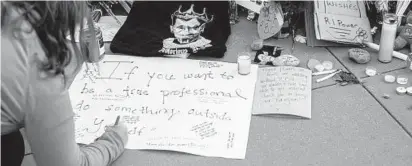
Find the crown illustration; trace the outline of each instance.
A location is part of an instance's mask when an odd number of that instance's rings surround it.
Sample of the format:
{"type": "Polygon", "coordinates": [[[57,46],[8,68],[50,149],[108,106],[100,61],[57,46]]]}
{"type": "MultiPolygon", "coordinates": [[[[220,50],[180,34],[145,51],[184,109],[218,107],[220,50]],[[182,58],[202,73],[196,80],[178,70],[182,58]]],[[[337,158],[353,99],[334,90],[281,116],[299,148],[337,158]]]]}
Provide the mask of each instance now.
{"type": "Polygon", "coordinates": [[[213,14],[211,18],[208,17],[206,13],[206,8],[203,8],[203,13],[196,13],[194,10],[194,4],[192,4],[190,8],[187,11],[183,12],[181,11],[182,5],[180,5],[178,10],[177,10],[172,14],[172,18],[175,17],[180,19],[189,20],[195,18],[196,18],[205,22],[206,23],[208,23],[212,21],[213,19],[213,14]]]}

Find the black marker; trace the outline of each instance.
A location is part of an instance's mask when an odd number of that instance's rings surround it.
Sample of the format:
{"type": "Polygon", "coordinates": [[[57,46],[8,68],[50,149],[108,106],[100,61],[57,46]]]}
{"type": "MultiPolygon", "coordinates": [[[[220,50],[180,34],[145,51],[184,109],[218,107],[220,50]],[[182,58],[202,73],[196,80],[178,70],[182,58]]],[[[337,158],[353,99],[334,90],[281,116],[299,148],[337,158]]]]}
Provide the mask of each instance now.
{"type": "Polygon", "coordinates": [[[120,119],[120,115],[118,116],[117,117],[115,122],[115,126],[116,124],[117,126],[120,119]]]}

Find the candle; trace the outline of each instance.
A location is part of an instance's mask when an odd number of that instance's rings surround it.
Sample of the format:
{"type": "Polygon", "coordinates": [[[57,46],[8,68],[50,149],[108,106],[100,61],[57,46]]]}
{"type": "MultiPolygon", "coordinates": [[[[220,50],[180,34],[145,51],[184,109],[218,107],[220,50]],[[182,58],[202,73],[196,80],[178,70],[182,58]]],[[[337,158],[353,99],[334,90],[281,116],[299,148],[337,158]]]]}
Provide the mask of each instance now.
{"type": "Polygon", "coordinates": [[[397,27],[397,16],[394,14],[390,13],[386,13],[384,16],[383,20],[382,31],[380,40],[380,44],[379,55],[378,60],[382,62],[387,63],[391,61],[392,59],[392,54],[396,35],[397,27]]]}
{"type": "Polygon", "coordinates": [[[251,59],[249,53],[242,53],[238,55],[238,61],[237,59],[238,67],[238,73],[242,75],[246,75],[250,73],[251,69],[251,59]]]}
{"type": "Polygon", "coordinates": [[[366,75],[370,76],[371,77],[376,75],[377,73],[377,69],[373,67],[369,66],[367,67],[366,67],[365,71],[366,75]]]}
{"type": "Polygon", "coordinates": [[[406,68],[411,71],[412,71],[412,53],[410,53],[408,58],[407,59],[407,63],[406,68]]]}

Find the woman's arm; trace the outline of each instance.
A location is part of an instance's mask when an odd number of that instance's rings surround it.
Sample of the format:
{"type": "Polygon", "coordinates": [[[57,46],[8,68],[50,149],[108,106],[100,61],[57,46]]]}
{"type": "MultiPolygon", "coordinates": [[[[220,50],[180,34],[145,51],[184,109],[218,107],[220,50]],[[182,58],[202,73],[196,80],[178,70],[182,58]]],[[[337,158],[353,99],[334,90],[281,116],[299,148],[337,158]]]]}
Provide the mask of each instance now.
{"type": "MultiPolygon", "coordinates": [[[[25,111],[24,123],[28,141],[31,147],[35,160],[39,166],[100,166],[108,165],[118,158],[122,153],[127,140],[127,130],[125,126],[121,125],[111,128],[97,141],[89,145],[79,147],[75,141],[74,114],[69,95],[63,80],[63,76],[47,76],[39,67],[40,62],[44,61],[45,57],[44,53],[39,45],[33,45],[26,53],[22,53],[9,56],[21,57],[18,59],[26,61],[23,63],[19,63],[18,70],[24,70],[25,75],[19,75],[27,80],[24,87],[24,94],[22,98],[24,104],[21,109],[25,111]]],[[[32,41],[29,40],[25,42],[35,43],[36,40],[32,41]]]]}
{"type": "Polygon", "coordinates": [[[113,128],[109,128],[107,132],[102,135],[99,140],[91,144],[79,147],[75,141],[75,133],[74,122],[69,97],[66,91],[65,93],[54,96],[42,96],[42,98],[38,100],[32,114],[26,117],[26,133],[37,165],[42,165],[46,166],[50,165],[69,166],[103,166],[108,165],[117,159],[121,155],[124,150],[125,143],[127,142],[127,134],[126,127],[120,125],[113,128]]]}

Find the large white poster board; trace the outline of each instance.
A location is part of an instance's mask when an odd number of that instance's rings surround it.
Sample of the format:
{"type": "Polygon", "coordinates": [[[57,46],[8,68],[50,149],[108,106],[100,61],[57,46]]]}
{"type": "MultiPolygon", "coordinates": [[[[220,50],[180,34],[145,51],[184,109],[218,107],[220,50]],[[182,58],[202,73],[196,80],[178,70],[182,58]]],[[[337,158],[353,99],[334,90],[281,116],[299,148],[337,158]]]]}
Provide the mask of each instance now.
{"type": "Polygon", "coordinates": [[[126,148],[131,149],[146,149],[179,151],[198,155],[239,159],[244,159],[246,152],[255,85],[257,78],[257,66],[253,65],[250,75],[238,75],[237,64],[232,63],[204,61],[181,59],[136,57],[107,55],[98,65],[87,64],[77,76],[70,89],[70,95],[75,114],[76,138],[78,143],[90,143],[104,132],[104,126],[113,124],[119,114],[129,128],[129,141],[126,148]]]}
{"type": "Polygon", "coordinates": [[[369,21],[366,12],[365,5],[363,1],[344,0],[340,1],[332,0],[318,0],[314,2],[315,33],[318,40],[323,40],[339,42],[356,44],[361,42],[364,40],[372,42],[371,30],[369,21]]]}

